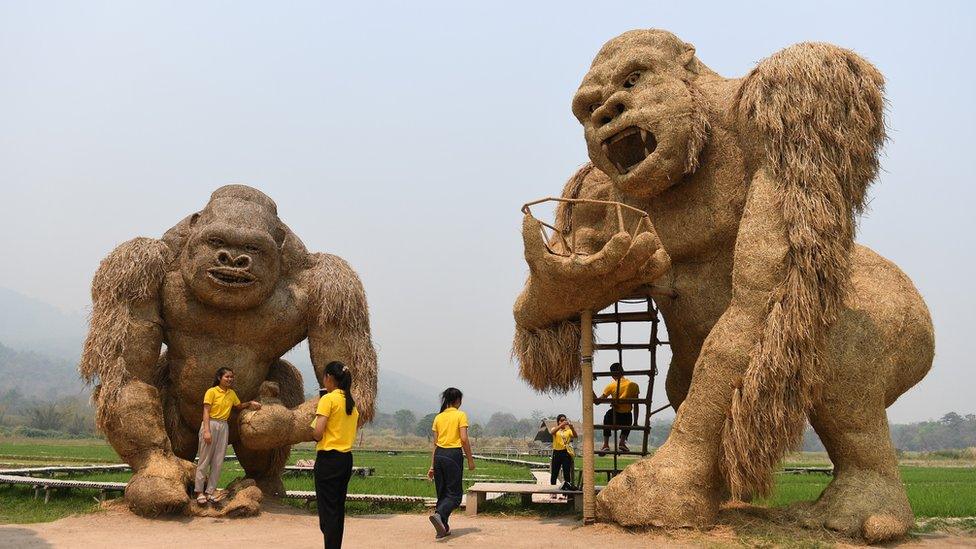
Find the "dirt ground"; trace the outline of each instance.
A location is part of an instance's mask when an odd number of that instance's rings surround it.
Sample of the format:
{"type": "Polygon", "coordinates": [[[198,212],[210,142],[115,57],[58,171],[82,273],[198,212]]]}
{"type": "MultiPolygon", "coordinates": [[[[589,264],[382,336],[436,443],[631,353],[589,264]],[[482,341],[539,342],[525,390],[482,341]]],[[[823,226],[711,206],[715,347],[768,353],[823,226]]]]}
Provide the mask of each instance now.
{"type": "MultiPolygon", "coordinates": [[[[616,548],[657,547],[747,546],[770,547],[796,540],[782,532],[742,533],[742,516],[707,533],[682,531],[665,534],[661,532],[632,532],[609,525],[581,526],[578,521],[567,518],[476,516],[457,515],[452,519],[453,532],[451,537],[435,541],[432,528],[424,514],[355,516],[347,517],[344,540],[345,547],[409,547],[442,545],[447,547],[490,548],[612,547],[616,548]]],[[[322,540],[315,515],[291,507],[268,504],[260,516],[245,519],[179,518],[149,520],[134,516],[119,505],[108,505],[103,512],[74,516],[49,523],[0,526],[0,547],[33,548],[58,547],[114,547],[137,548],[187,546],[216,547],[228,542],[237,547],[322,547],[322,540]]],[[[976,538],[934,534],[899,543],[899,548],[976,547],[976,538]]],[[[842,547],[848,545],[838,540],[820,540],[842,547]]]]}

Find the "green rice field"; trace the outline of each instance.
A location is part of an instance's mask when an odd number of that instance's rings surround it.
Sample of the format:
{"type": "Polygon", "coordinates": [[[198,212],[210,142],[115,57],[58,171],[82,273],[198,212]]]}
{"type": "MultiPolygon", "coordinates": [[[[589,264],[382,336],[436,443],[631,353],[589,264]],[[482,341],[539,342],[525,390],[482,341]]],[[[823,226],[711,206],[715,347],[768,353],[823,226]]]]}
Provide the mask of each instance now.
{"type": "MultiPolygon", "coordinates": [[[[913,509],[918,517],[976,517],[976,466],[925,466],[913,460],[912,465],[901,466],[901,472],[913,509]]],[[[430,463],[430,453],[423,451],[401,451],[394,455],[378,451],[354,451],[354,465],[375,468],[374,476],[351,478],[349,493],[388,494],[435,497],[434,485],[425,476],[430,463]]],[[[110,446],[99,440],[75,440],[67,441],[0,438],[0,464],[5,467],[51,464],[118,463],[119,459],[110,446]]],[[[0,492],[0,523],[51,521],[71,513],[96,511],[98,507],[91,492],[77,491],[55,493],[47,505],[32,499],[32,491],[26,487],[1,487],[0,492]]],[[[829,475],[812,473],[796,475],[779,475],[775,494],[760,504],[771,506],[783,506],[798,501],[815,499],[831,479],[829,475]]],[[[475,471],[465,471],[465,488],[476,481],[529,481],[533,479],[529,467],[478,460],[475,471]]],[[[486,512],[523,513],[573,513],[570,506],[534,505],[530,508],[521,508],[518,498],[503,498],[486,506],[486,512]]],[[[420,512],[421,506],[397,506],[356,503],[350,505],[350,513],[401,511],[420,512]]],[[[285,476],[285,487],[290,490],[315,490],[309,473],[292,473],[285,476]]],[[[71,479],[126,482],[130,473],[104,473],[87,475],[72,475],[71,479]]],[[[222,470],[221,487],[244,474],[238,463],[228,460],[222,470]]],[[[290,461],[315,458],[311,445],[301,445],[293,450],[290,461]]],[[[597,469],[612,467],[612,457],[596,457],[597,469]]],[[[542,456],[518,459],[547,462],[542,456]]],[[[602,485],[606,477],[598,472],[597,481],[602,485]]]]}

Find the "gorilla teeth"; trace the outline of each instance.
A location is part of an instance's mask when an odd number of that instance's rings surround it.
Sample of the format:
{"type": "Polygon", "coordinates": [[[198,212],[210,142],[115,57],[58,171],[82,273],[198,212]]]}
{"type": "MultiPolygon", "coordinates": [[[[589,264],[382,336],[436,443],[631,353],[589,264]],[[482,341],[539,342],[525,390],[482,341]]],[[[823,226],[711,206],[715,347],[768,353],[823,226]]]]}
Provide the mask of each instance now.
{"type": "Polygon", "coordinates": [[[624,175],[647,158],[656,148],[657,143],[653,133],[643,128],[631,126],[617,133],[602,143],[602,149],[604,154],[617,170],[620,175],[624,175]]]}

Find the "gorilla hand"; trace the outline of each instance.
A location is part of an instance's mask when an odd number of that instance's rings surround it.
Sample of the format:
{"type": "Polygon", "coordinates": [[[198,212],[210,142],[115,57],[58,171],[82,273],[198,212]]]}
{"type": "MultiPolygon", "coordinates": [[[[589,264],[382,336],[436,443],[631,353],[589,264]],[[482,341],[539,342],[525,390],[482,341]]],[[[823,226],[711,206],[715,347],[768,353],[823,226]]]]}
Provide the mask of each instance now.
{"type": "Polygon", "coordinates": [[[244,411],[240,415],[239,430],[241,441],[245,447],[258,450],[268,450],[312,440],[311,422],[315,416],[317,397],[292,409],[285,407],[277,398],[278,388],[276,383],[265,381],[260,390],[261,409],[244,411]]]}
{"type": "Polygon", "coordinates": [[[602,249],[592,255],[563,257],[549,252],[543,239],[540,222],[526,214],[522,229],[526,260],[530,268],[530,276],[515,306],[516,321],[519,326],[530,329],[539,328],[574,317],[582,310],[599,310],[620,298],[639,286],[652,282],[670,269],[670,258],[654,232],[648,231],[642,232],[633,238],[627,232],[620,232],[612,236],[602,249]]]}

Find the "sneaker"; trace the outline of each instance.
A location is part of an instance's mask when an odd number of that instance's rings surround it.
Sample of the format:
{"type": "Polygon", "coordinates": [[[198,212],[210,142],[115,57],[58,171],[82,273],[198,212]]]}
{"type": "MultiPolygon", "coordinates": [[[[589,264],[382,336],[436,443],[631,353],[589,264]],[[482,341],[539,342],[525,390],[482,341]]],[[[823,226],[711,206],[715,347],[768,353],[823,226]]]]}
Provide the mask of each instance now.
{"type": "Polygon", "coordinates": [[[436,512],[429,516],[429,520],[434,527],[437,535],[435,536],[438,538],[444,537],[447,533],[447,529],[442,520],[440,516],[436,512]]]}
{"type": "Polygon", "coordinates": [[[568,482],[564,482],[559,489],[563,491],[571,490],[572,488],[570,483],[568,482]]]}

